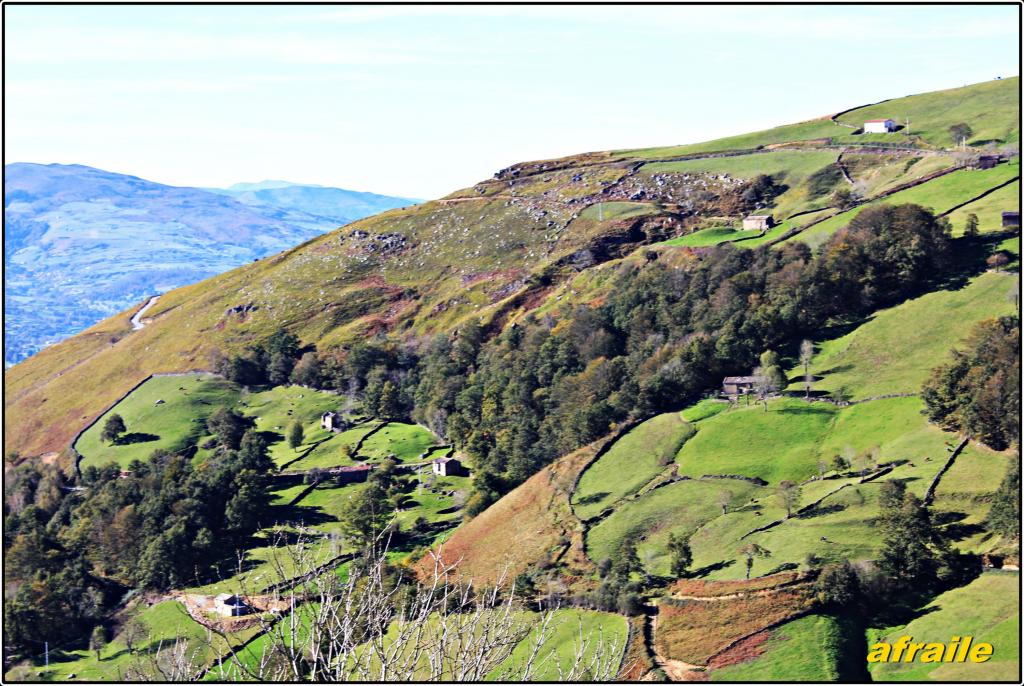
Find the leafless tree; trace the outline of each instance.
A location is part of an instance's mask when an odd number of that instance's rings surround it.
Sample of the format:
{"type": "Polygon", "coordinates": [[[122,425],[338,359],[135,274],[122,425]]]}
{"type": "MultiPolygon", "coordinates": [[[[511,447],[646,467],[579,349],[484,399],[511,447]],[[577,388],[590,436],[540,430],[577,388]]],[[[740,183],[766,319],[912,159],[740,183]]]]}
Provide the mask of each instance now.
{"type": "Polygon", "coordinates": [[[791,517],[793,509],[799,504],[800,496],[800,488],[795,482],[788,480],[782,480],[777,487],[777,494],[780,502],[785,509],[787,518],[791,517]]]}
{"type": "Polygon", "coordinates": [[[803,366],[805,391],[805,399],[809,398],[813,377],[809,370],[809,366],[812,360],[814,352],[814,346],[812,341],[806,339],[801,342],[799,353],[800,364],[803,366]]]}
{"type": "Polygon", "coordinates": [[[722,490],[717,493],[717,501],[722,509],[723,515],[728,513],[728,509],[731,503],[733,496],[732,492],[728,490],[722,490]]]}

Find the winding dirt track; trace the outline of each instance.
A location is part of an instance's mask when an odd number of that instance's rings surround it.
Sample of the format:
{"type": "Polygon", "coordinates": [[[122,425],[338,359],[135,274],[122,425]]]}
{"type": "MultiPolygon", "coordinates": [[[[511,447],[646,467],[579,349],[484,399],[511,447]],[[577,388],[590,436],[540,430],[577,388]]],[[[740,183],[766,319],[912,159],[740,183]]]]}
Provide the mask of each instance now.
{"type": "Polygon", "coordinates": [[[142,322],[142,318],[145,313],[159,300],[160,296],[153,296],[132,316],[130,320],[133,330],[141,330],[147,325],[142,322]]]}

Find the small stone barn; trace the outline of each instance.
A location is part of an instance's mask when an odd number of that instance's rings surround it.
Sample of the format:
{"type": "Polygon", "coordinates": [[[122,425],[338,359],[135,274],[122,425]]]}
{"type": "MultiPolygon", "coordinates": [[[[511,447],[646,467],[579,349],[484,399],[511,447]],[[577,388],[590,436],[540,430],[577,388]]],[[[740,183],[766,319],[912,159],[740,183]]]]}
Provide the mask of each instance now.
{"type": "Polygon", "coordinates": [[[468,476],[469,471],[457,457],[441,457],[432,461],[431,465],[433,474],[441,476],[468,476]]]}
{"type": "Polygon", "coordinates": [[[340,432],[349,428],[348,423],[340,413],[332,411],[328,411],[323,413],[321,417],[321,427],[329,431],[336,432],[340,432]]]}
{"type": "Polygon", "coordinates": [[[995,155],[981,155],[977,160],[974,166],[978,169],[989,169],[998,165],[1000,160],[999,156],[995,155]]]}
{"type": "Polygon", "coordinates": [[[748,394],[754,392],[755,388],[758,383],[763,381],[763,377],[755,376],[730,376],[723,379],[722,391],[724,395],[732,397],[748,394]]]}
{"type": "Polygon", "coordinates": [[[226,617],[232,617],[245,615],[252,612],[252,608],[240,597],[236,595],[225,593],[216,596],[214,600],[214,611],[221,616],[226,617]]]}
{"type": "Polygon", "coordinates": [[[751,215],[744,218],[742,224],[742,229],[747,230],[755,229],[758,230],[766,230],[771,228],[775,225],[774,220],[772,215],[751,215]]]}
{"type": "Polygon", "coordinates": [[[897,126],[894,120],[886,118],[887,119],[878,119],[868,120],[864,122],[863,131],[866,133],[890,133],[895,131],[897,126]]]}
{"type": "Polygon", "coordinates": [[[1019,211],[1004,211],[1002,214],[1002,228],[1020,228],[1021,224],[1019,211]]]}

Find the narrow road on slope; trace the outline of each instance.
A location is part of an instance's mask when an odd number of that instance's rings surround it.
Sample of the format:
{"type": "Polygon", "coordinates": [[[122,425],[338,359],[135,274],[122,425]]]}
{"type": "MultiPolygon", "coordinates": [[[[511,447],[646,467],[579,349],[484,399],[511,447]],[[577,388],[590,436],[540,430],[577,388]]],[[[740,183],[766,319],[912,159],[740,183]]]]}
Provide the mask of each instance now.
{"type": "Polygon", "coordinates": [[[688,681],[701,680],[706,670],[705,666],[688,663],[670,658],[659,652],[656,646],[655,637],[659,612],[656,604],[650,603],[645,606],[644,640],[656,666],[662,669],[669,681],[688,681]]]}
{"type": "Polygon", "coordinates": [[[130,320],[133,330],[140,330],[146,326],[141,320],[142,316],[159,300],[160,296],[153,296],[132,316],[130,320]]]}

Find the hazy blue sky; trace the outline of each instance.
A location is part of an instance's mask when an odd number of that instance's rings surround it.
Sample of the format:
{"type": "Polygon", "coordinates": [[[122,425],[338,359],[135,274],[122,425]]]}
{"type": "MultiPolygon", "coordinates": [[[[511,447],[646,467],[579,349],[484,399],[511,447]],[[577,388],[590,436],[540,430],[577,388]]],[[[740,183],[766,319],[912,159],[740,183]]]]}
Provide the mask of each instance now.
{"type": "Polygon", "coordinates": [[[593,150],[692,142],[811,118],[870,101],[1017,74],[1018,6],[952,7],[355,7],[75,7],[5,6],[6,161],[75,162],[179,185],[220,185],[271,178],[430,198],[467,186],[514,162],[593,150]]]}

